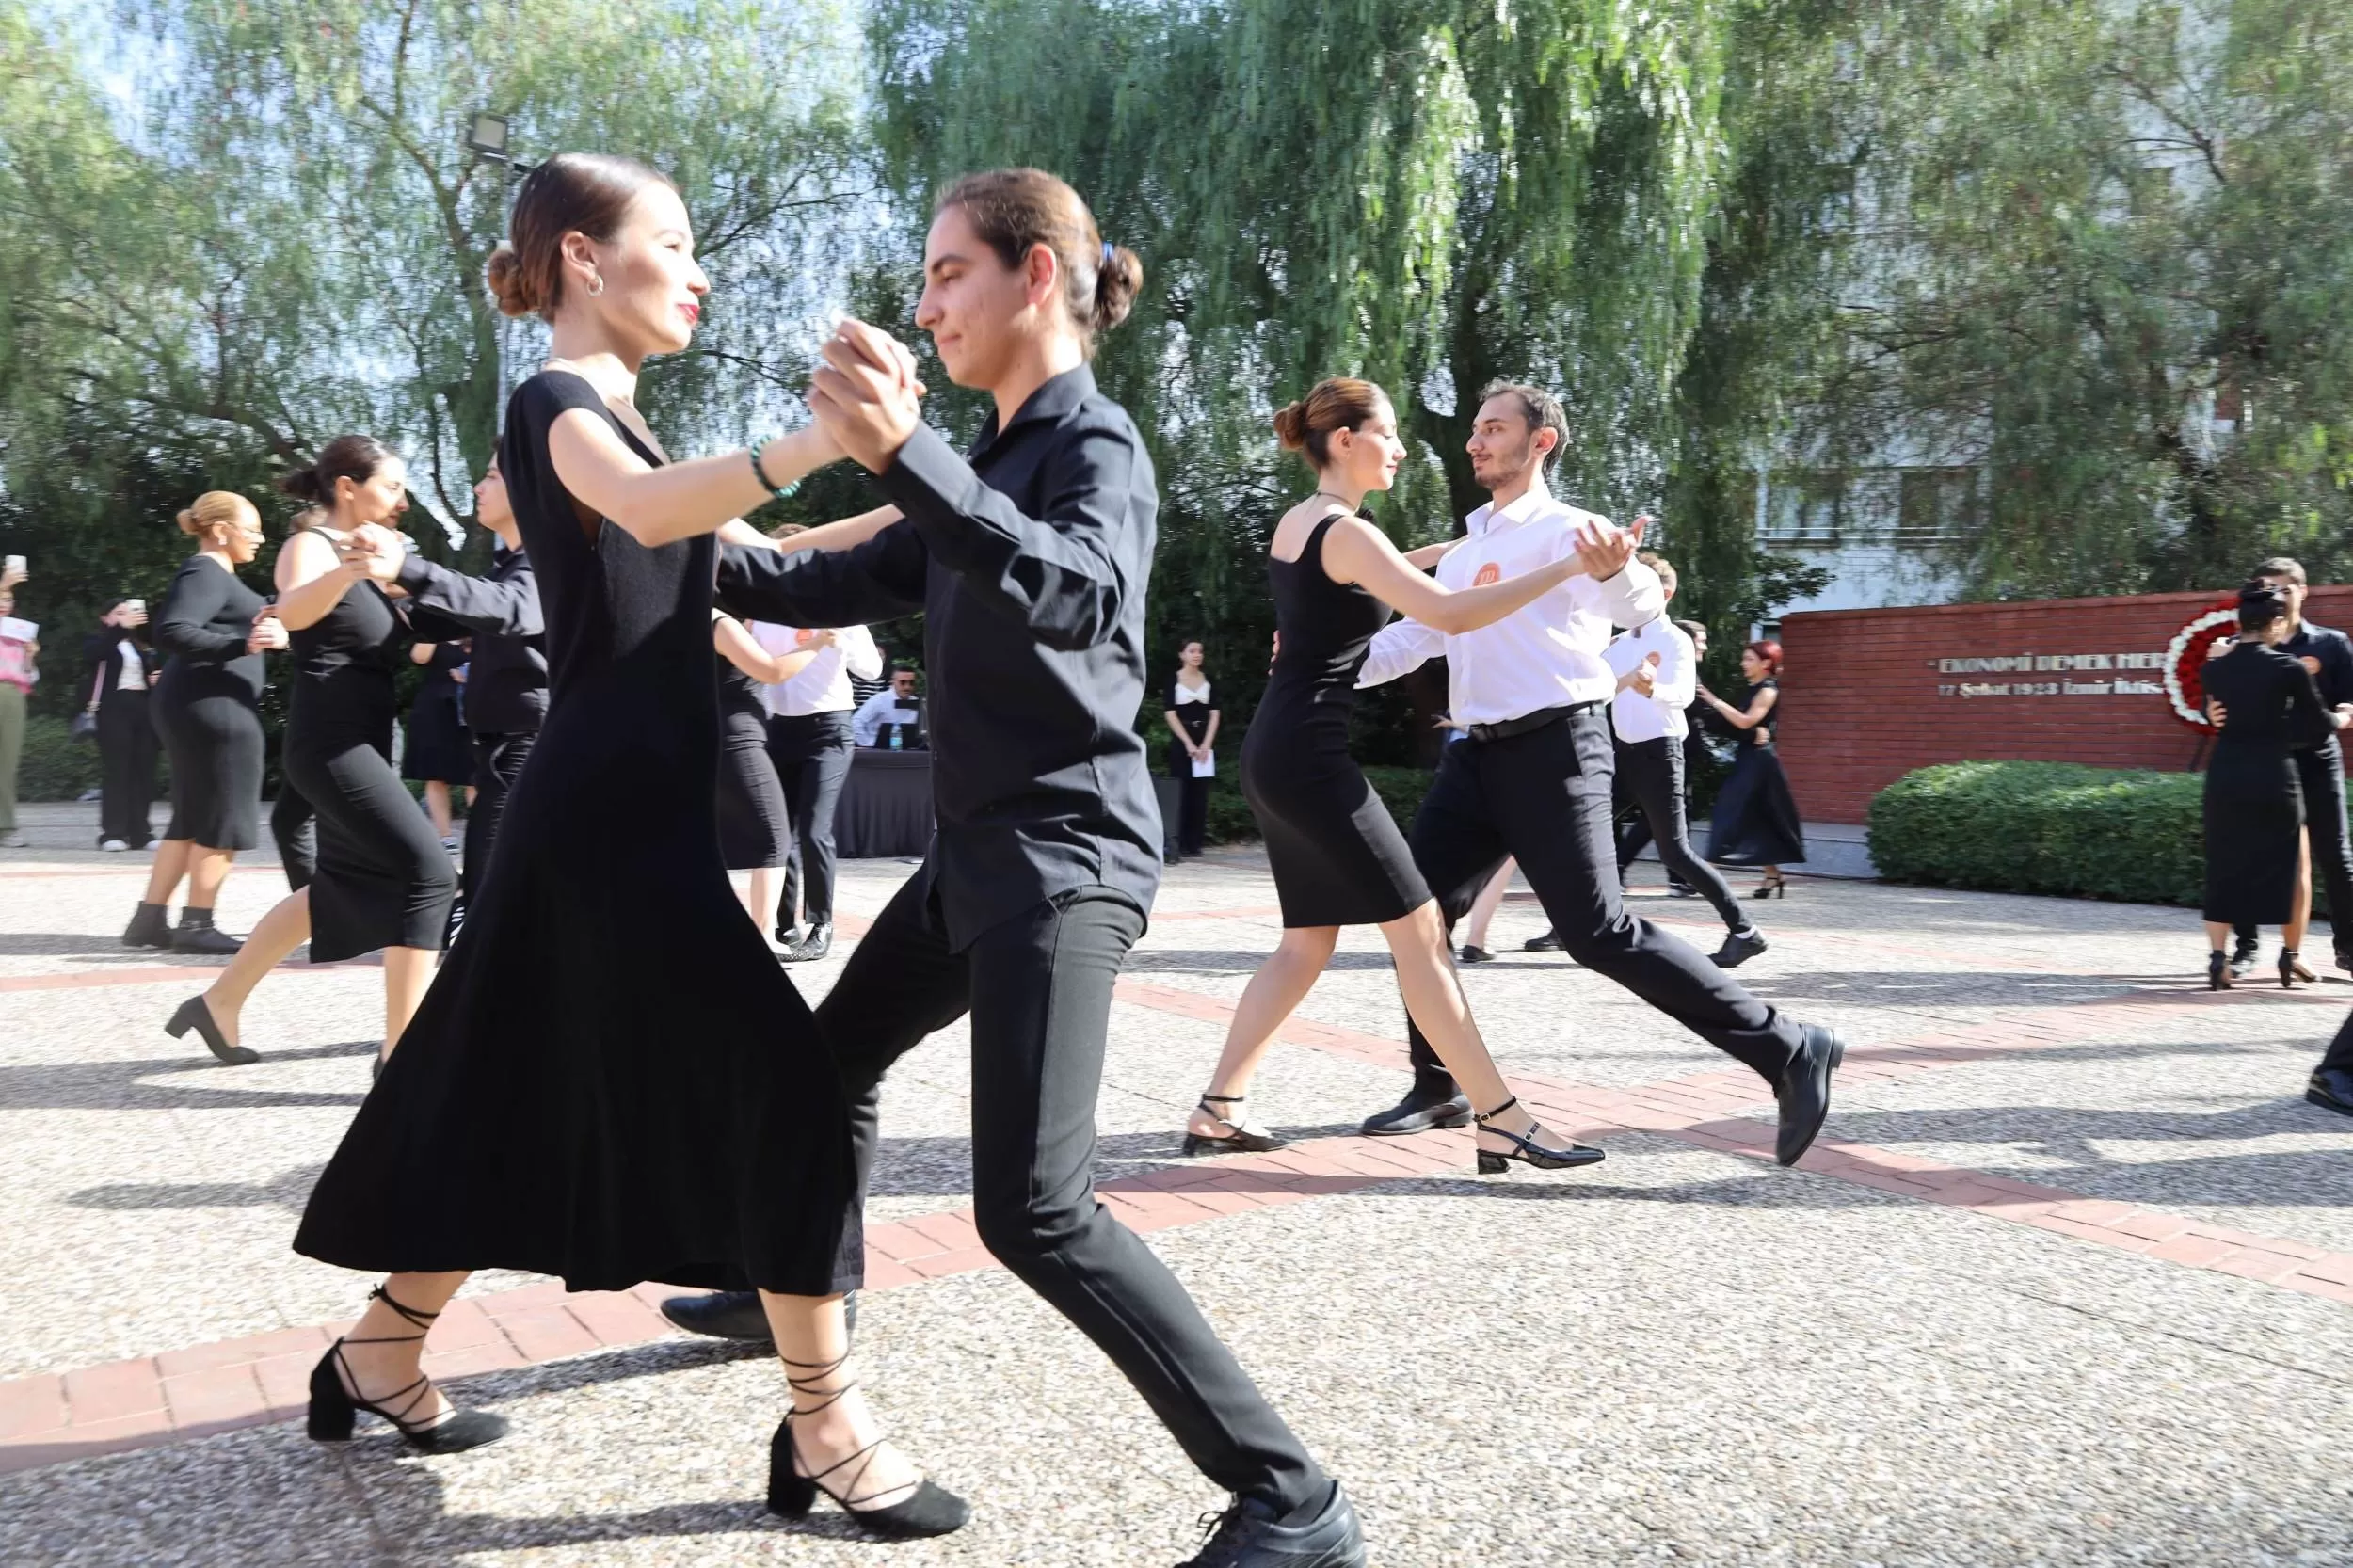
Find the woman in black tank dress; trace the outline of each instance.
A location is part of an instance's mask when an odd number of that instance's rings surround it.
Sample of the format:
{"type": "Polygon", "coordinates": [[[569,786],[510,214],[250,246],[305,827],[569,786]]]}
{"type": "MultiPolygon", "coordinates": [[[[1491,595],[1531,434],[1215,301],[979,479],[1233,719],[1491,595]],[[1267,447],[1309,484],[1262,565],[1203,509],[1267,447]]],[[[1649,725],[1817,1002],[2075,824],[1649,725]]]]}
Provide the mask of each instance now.
{"type": "Polygon", "coordinates": [[[1241,747],[1241,785],[1260,825],[1283,912],[1284,938],[1241,998],[1214,1079],[1190,1121],[1184,1153],[1281,1147],[1243,1112],[1249,1083],[1273,1037],[1329,962],[1342,925],[1379,924],[1393,954],[1408,1009],[1477,1105],[1492,1107],[1479,1114],[1479,1169],[1492,1174],[1512,1159],[1547,1169],[1599,1161],[1603,1151],[1573,1144],[1555,1148],[1501,1079],[1470,1016],[1447,944],[1444,922],[1396,822],[1348,753],[1348,724],[1357,674],[1394,601],[1425,624],[1459,633],[1509,616],[1584,568],[1577,556],[1514,578],[1452,594],[1424,574],[1445,547],[1401,555],[1360,509],[1367,492],[1388,488],[1402,454],[1389,400],[1368,381],[1335,377],[1275,417],[1285,447],[1302,452],[1318,472],[1318,493],[1285,515],[1271,539],[1269,568],[1277,619],[1276,655],[1269,686],[1241,747]]]}
{"type": "Polygon", "coordinates": [[[2203,783],[2204,920],[2210,942],[2209,986],[2219,990],[2232,985],[2227,948],[2233,926],[2286,926],[2279,966],[2280,984],[2292,989],[2302,932],[2293,924],[2295,894],[2304,876],[2306,803],[2292,750],[2323,740],[2342,727],[2342,716],[2324,707],[2312,675],[2298,659],[2275,645],[2290,631],[2285,595],[2261,583],[2249,584],[2240,595],[2238,642],[2229,652],[2207,663],[2201,676],[2204,692],[2222,721],[2203,783]]]}
{"type": "Polygon", "coordinates": [[[342,555],[332,535],[388,521],[407,508],[403,460],[372,438],[354,435],[330,440],[313,465],[284,477],[280,488],[326,507],[326,524],[291,535],[278,560],[276,616],[288,628],[296,667],[282,757],[286,776],[317,814],[317,858],[312,881],[267,912],[208,991],[184,1002],[167,1027],[176,1036],[194,1027],[218,1058],[235,1064],[258,1059],[240,1040],[241,1007],[262,978],[306,940],[313,964],[383,952],[386,1014],[379,1061],[394,1049],[431,981],[456,884],[450,859],[390,761],[396,713],[393,675],[410,636],[405,616],[386,593],[342,555]]]}
{"type": "Polygon", "coordinates": [[[235,952],[238,943],[215,926],[214,906],[236,855],[258,842],[258,808],[263,778],[264,735],[257,704],[264,678],[264,652],[288,647],[283,626],[261,614],[266,601],[236,575],[264,542],[260,518],[250,502],[234,492],[213,490],[178,514],[179,527],[200,542],[200,551],[182,565],[152,620],[154,643],[168,657],[152,699],[153,721],[169,761],[171,818],[153,862],[146,895],[122,938],[124,946],[218,954],[235,952]],[[184,877],[189,888],[178,930],[169,927],[167,905],[184,877]]]}
{"type": "Polygon", "coordinates": [[[331,1349],[312,1378],[311,1434],[338,1440],[362,1407],[395,1420],[412,1444],[438,1450],[472,1447],[504,1432],[495,1415],[452,1412],[419,1368],[425,1330],[471,1271],[496,1266],[557,1275],[574,1289],[621,1289],[645,1280],[760,1288],[796,1409],[771,1443],[771,1508],[803,1513],[822,1484],[871,1532],[934,1535],[960,1527],[967,1511],[884,1443],[850,1373],[840,1294],[860,1283],[862,1259],[848,1111],[839,1077],[808,1010],[733,898],[716,846],[718,722],[711,622],[718,529],[836,454],[812,429],[746,452],[669,465],[631,403],[644,357],[683,349],[705,291],[682,203],[661,175],[619,158],[558,154],[526,178],[489,279],[504,313],[550,317],[556,358],[511,396],[498,460],[542,599],[550,675],[547,716],[503,818],[495,864],[422,1009],[316,1185],[295,1242],[300,1253],[347,1268],[391,1272],[353,1336],[331,1349]]]}

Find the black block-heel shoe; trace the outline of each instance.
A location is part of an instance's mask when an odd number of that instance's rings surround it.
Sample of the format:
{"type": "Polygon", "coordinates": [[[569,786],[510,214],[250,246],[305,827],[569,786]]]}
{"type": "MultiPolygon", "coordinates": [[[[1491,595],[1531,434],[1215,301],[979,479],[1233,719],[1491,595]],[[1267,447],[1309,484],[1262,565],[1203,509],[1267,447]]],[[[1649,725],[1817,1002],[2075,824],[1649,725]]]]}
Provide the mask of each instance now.
{"type": "Polygon", "coordinates": [[[167,1033],[175,1038],[184,1037],[190,1029],[196,1030],[211,1052],[223,1064],[234,1065],[254,1064],[260,1060],[258,1052],[239,1045],[231,1045],[218,1029],[200,992],[181,1004],[165,1026],[167,1033]]]}
{"type": "MultiPolygon", "coordinates": [[[[1508,1161],[1517,1160],[1541,1170],[1554,1170],[1596,1164],[1606,1159],[1605,1150],[1572,1143],[1565,1148],[1553,1148],[1535,1143],[1532,1138],[1492,1126],[1492,1119],[1519,1104],[1516,1096],[1488,1112],[1479,1113],[1475,1118],[1481,1131],[1488,1131],[1510,1140],[1515,1148],[1506,1153],[1481,1148],[1477,1150],[1477,1172],[1481,1175],[1503,1174],[1508,1161]]],[[[1532,1131],[1545,1130],[1540,1126],[1532,1131]]]]}
{"type": "Polygon", "coordinates": [[[2301,963],[2298,950],[2282,946],[2279,956],[2277,969],[2281,989],[2293,989],[2297,983],[2312,984],[2317,983],[2318,975],[2301,963]]]}
{"type": "Polygon", "coordinates": [[[2209,990],[2230,990],[2233,985],[2233,976],[2229,955],[2223,951],[2218,949],[2211,951],[2207,978],[2209,990]]]}
{"type": "MultiPolygon", "coordinates": [[[[856,1491],[873,1454],[885,1440],[879,1439],[824,1470],[806,1476],[800,1470],[792,1426],[794,1413],[788,1413],[772,1437],[767,1508],[782,1517],[802,1518],[812,1510],[817,1493],[822,1489],[858,1528],[874,1536],[888,1539],[912,1539],[951,1534],[969,1521],[970,1509],[963,1499],[926,1478],[912,1485],[882,1489],[860,1498],[856,1491]],[[879,1509],[861,1505],[895,1491],[909,1493],[900,1501],[879,1509]],[[840,1492],[824,1483],[826,1478],[856,1464],[840,1492]]],[[[848,1360],[847,1354],[830,1364],[804,1364],[786,1360],[788,1384],[798,1392],[812,1393],[848,1360]],[[801,1380],[791,1375],[795,1368],[816,1375],[801,1380]]],[[[856,1381],[824,1391],[828,1397],[805,1414],[817,1414],[857,1387],[856,1381]]]]}
{"type": "Polygon", "coordinates": [[[1207,1135],[1187,1132],[1180,1149],[1183,1157],[1237,1152],[1266,1152],[1288,1147],[1287,1141],[1249,1128],[1244,1122],[1231,1119],[1211,1107],[1218,1105],[1233,1106],[1245,1104],[1248,1096],[1221,1096],[1204,1094],[1197,1108],[1227,1131],[1222,1134],[1207,1135]]]}
{"type": "Polygon", "coordinates": [[[361,1399],[352,1392],[360,1384],[342,1353],[344,1344],[405,1342],[424,1339],[439,1314],[424,1314],[404,1306],[379,1288],[371,1291],[371,1299],[379,1299],[421,1331],[416,1335],[359,1339],[338,1338],[312,1373],[307,1425],[308,1435],[315,1441],[346,1441],[352,1436],[358,1412],[363,1410],[392,1423],[410,1446],[427,1453],[454,1453],[497,1441],[508,1432],[508,1422],[497,1415],[480,1411],[458,1411],[439,1423],[422,1424],[405,1419],[424,1399],[433,1384],[424,1374],[378,1402],[361,1399]],[[395,1410],[385,1406],[392,1401],[402,1401],[395,1410]]]}

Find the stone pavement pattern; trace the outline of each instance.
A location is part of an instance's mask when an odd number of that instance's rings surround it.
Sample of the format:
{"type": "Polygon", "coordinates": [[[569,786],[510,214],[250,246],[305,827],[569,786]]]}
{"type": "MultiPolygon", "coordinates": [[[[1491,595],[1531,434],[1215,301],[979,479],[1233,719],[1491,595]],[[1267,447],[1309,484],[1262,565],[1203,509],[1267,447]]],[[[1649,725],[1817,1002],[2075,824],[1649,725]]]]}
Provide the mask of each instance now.
{"type": "MultiPolygon", "coordinates": [[[[1554,1127],[1607,1145],[1609,1162],[1585,1173],[1472,1179],[1465,1134],[1376,1143],[1349,1131],[1402,1087],[1401,1019],[1377,934],[1353,932],[1262,1074],[1257,1112],[1299,1143],[1280,1155],[1184,1162],[1173,1151],[1236,997],[1279,925],[1263,866],[1238,854],[1174,871],[1116,1006],[1100,1119],[1106,1199],[1151,1239],[1364,1512],[1376,1563],[1397,1568],[1565,1562],[1774,1564],[2353,1564],[2353,1126],[2296,1097],[2353,986],[2207,994],[2191,986],[2201,941],[2181,912],[1810,881],[1759,910],[1776,945],[1741,973],[1774,1002],[1845,1029],[1852,1048],[1825,1143],[1800,1171],[1773,1169],[1763,1085],[1561,956],[1517,953],[1466,972],[1475,1009],[1499,1058],[1554,1127]]],[[[306,1191],[364,1091],[381,994],[372,967],[293,968],[264,984],[246,1025],[264,1062],[231,1070],[162,1036],[159,1022],[204,969],[115,945],[144,868],[87,851],[88,826],[58,812],[0,860],[0,1158],[12,1241],[0,1304],[0,1562],[81,1564],[1168,1564],[1188,1554],[1193,1514],[1221,1505],[1097,1353],[979,1250],[968,1222],[967,1064],[960,1028],[916,1051],[888,1083],[861,1350],[894,1435],[978,1511],[959,1536],[894,1547],[862,1542],[829,1510],[790,1526],[760,1509],[766,1438],[785,1402],[774,1360],[673,1336],[638,1295],[571,1297],[528,1275],[480,1275],[435,1336],[435,1369],[516,1423],[509,1442],[467,1456],[416,1458],[373,1422],[351,1446],[311,1445],[290,1420],[311,1361],[368,1283],[287,1250],[306,1191]]],[[[242,930],[283,886],[264,863],[231,878],[223,924],[242,930]]],[[[850,865],[844,907],[871,916],[909,868],[850,865]]],[[[1638,907],[1712,946],[1705,911],[1641,888],[1638,907]]],[[[1495,938],[1512,951],[1544,922],[1525,900],[1506,904],[1495,938]]],[[[815,997],[840,958],[793,971],[815,997]]]]}

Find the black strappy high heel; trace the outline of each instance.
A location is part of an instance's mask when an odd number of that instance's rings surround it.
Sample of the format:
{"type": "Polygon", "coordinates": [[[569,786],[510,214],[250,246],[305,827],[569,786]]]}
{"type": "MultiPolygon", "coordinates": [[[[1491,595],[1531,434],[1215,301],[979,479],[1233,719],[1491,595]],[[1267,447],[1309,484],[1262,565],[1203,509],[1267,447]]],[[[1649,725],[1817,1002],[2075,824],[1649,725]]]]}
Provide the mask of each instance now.
{"type": "Polygon", "coordinates": [[[801,1474],[792,1427],[794,1415],[821,1413],[858,1385],[854,1380],[834,1390],[817,1387],[850,1360],[846,1354],[828,1364],[803,1364],[785,1359],[788,1385],[797,1393],[826,1395],[823,1401],[807,1411],[789,1411],[772,1438],[767,1506],[774,1514],[796,1518],[808,1514],[821,1489],[865,1532],[887,1539],[911,1539],[950,1534],[968,1523],[971,1512],[966,1501],[926,1478],[912,1485],[911,1495],[884,1508],[860,1507],[861,1503],[910,1488],[904,1483],[858,1497],[856,1490],[872,1454],[885,1439],[879,1439],[814,1475],[801,1474]],[[840,1493],[824,1484],[824,1479],[853,1464],[858,1465],[840,1493]],[[814,1372],[809,1378],[794,1378],[793,1369],[814,1372]]]}
{"type": "Polygon", "coordinates": [[[2233,988],[2233,974],[2231,967],[2229,954],[2219,949],[2211,950],[2208,971],[2208,989],[2213,990],[2227,990],[2233,988]]]}
{"type": "Polygon", "coordinates": [[[1228,1131],[1225,1135],[1214,1136],[1187,1132],[1179,1152],[1185,1157],[1231,1152],[1265,1152],[1286,1148],[1289,1142],[1270,1134],[1255,1131],[1211,1108],[1215,1105],[1241,1105],[1246,1103],[1248,1096],[1222,1096],[1205,1094],[1199,1098],[1198,1109],[1228,1131]]]}
{"type": "Polygon", "coordinates": [[[379,1287],[369,1293],[421,1331],[416,1335],[359,1339],[338,1338],[314,1369],[311,1379],[307,1431],[312,1440],[332,1442],[351,1439],[358,1411],[364,1410],[392,1423],[410,1446],[429,1453],[454,1453],[493,1442],[506,1434],[509,1424],[501,1416],[482,1411],[459,1411],[437,1424],[418,1425],[406,1419],[431,1389],[431,1380],[424,1375],[376,1402],[358,1397],[359,1379],[342,1354],[344,1345],[423,1340],[438,1314],[422,1313],[403,1305],[379,1287]],[[395,1412],[385,1403],[404,1400],[395,1412]]]}
{"type": "Polygon", "coordinates": [[[1787,895],[1785,876],[1776,868],[1767,873],[1761,880],[1760,885],[1753,897],[1760,900],[1778,897],[1785,901],[1787,895]]]}
{"type": "Polygon", "coordinates": [[[1531,1137],[1491,1126],[1491,1121],[1520,1103],[1515,1096],[1490,1112],[1478,1113],[1475,1118],[1481,1128],[1510,1140],[1516,1146],[1507,1153],[1481,1148],[1477,1150],[1477,1172],[1481,1175],[1502,1175],[1509,1160],[1518,1160],[1539,1170],[1552,1170],[1597,1164],[1607,1158],[1604,1149],[1571,1143],[1564,1150],[1536,1144],[1531,1137]]]}
{"type": "Polygon", "coordinates": [[[231,1045],[219,1030],[200,992],[181,1004],[165,1026],[168,1035],[180,1039],[193,1027],[215,1057],[226,1064],[250,1064],[260,1060],[258,1052],[239,1045],[231,1045]]]}
{"type": "Polygon", "coordinates": [[[2319,976],[2302,963],[2297,949],[2283,946],[2281,951],[2277,968],[2281,989],[2292,989],[2297,983],[2316,984],[2319,976]]]}

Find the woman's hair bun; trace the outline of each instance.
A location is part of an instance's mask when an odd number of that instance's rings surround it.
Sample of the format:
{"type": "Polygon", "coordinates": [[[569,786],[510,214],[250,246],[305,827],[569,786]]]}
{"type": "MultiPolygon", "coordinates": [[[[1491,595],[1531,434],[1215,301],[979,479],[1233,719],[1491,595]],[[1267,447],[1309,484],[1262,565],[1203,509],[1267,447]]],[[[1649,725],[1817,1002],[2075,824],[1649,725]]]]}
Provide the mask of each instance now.
{"type": "Polygon", "coordinates": [[[487,282],[497,307],[503,315],[512,318],[526,316],[538,310],[541,303],[536,297],[520,256],[511,243],[503,241],[491,252],[486,265],[487,282]]]}
{"type": "Polygon", "coordinates": [[[1273,427],[1283,447],[1291,452],[1305,449],[1308,433],[1308,416],[1305,400],[1295,400],[1277,411],[1273,418],[1273,427]]]}
{"type": "Polygon", "coordinates": [[[323,486],[315,466],[307,466],[290,471],[279,478],[277,487],[282,493],[315,504],[323,499],[323,486]]]}
{"type": "Polygon", "coordinates": [[[1095,331],[1106,331],[1119,325],[1129,313],[1143,282],[1144,273],[1141,261],[1134,251],[1124,246],[1109,246],[1097,272],[1092,326],[1095,331]]]}
{"type": "Polygon", "coordinates": [[[193,508],[183,508],[177,514],[177,524],[184,534],[194,536],[200,534],[203,526],[193,508]]]}

